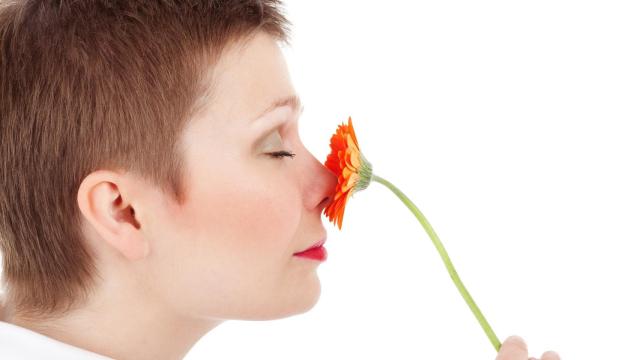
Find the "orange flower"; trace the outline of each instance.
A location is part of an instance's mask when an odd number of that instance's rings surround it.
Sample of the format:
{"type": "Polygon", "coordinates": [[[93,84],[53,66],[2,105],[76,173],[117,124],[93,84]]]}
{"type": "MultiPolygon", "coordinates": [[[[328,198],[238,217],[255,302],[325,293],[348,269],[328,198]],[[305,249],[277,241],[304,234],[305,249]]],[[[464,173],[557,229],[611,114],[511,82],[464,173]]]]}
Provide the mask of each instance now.
{"type": "Polygon", "coordinates": [[[343,124],[339,125],[330,142],[331,152],[327,157],[324,165],[333,172],[338,178],[338,183],[331,203],[324,209],[324,213],[335,225],[336,221],[340,230],[347,201],[352,194],[360,190],[367,188],[371,181],[372,171],[371,165],[360,151],[357,139],[352,124],[351,118],[349,116],[348,125],[343,124]]]}
{"type": "Polygon", "coordinates": [[[360,151],[357,139],[352,124],[351,117],[349,117],[348,125],[340,124],[330,141],[331,151],[325,162],[325,166],[333,172],[338,178],[338,182],[332,201],[324,210],[324,214],[341,229],[343,217],[347,201],[355,192],[367,188],[372,180],[387,187],[403,202],[424,228],[440,255],[451,278],[462,296],[480,324],[496,350],[500,351],[501,343],[497,337],[461,281],[445,249],[434,230],[420,210],[406,195],[386,179],[372,173],[372,167],[360,151]]]}

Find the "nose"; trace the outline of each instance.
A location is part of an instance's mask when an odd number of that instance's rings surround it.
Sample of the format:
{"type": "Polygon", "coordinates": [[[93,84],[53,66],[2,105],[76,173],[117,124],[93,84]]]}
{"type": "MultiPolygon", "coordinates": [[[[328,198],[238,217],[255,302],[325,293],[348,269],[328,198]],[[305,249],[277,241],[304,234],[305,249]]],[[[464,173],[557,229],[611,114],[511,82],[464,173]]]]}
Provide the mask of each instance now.
{"type": "Polygon", "coordinates": [[[304,171],[305,173],[305,207],[312,210],[314,209],[321,211],[330,204],[334,195],[338,180],[337,176],[326,167],[321,162],[305,149],[305,153],[307,153],[309,161],[304,171]]]}

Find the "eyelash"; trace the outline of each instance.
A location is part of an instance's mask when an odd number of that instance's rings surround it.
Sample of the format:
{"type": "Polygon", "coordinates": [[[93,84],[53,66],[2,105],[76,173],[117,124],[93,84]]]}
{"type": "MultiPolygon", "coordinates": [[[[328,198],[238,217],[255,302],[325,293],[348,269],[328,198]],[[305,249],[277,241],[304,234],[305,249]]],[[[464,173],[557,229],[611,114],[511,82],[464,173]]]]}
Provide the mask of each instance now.
{"type": "Polygon", "coordinates": [[[276,152],[267,153],[274,158],[278,158],[289,157],[293,158],[295,155],[296,154],[286,151],[278,151],[276,152]]]}

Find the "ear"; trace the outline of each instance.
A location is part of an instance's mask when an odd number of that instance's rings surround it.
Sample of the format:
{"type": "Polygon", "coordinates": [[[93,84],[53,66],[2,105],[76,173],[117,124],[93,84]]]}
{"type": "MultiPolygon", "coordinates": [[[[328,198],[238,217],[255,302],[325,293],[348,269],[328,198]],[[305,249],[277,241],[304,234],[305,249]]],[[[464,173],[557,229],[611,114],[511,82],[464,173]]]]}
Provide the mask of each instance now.
{"type": "Polygon", "coordinates": [[[77,200],[80,211],[87,221],[100,236],[103,241],[129,260],[138,260],[146,257],[150,250],[150,245],[148,240],[140,229],[141,227],[136,218],[135,210],[130,197],[124,194],[129,194],[135,189],[124,175],[105,170],[100,170],[90,173],[82,182],[77,193],[77,200]]]}

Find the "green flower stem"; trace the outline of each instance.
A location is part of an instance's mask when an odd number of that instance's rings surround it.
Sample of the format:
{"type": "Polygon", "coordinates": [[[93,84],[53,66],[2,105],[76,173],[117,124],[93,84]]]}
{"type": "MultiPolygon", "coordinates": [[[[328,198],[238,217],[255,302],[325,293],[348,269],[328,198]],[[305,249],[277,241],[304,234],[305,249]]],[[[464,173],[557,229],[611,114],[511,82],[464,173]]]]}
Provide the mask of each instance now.
{"type": "Polygon", "coordinates": [[[415,216],[427,232],[445,264],[450,276],[464,299],[477,319],[496,351],[499,351],[501,344],[494,332],[461,281],[445,249],[437,235],[425,217],[412,201],[407,198],[401,191],[388,181],[374,174],[373,173],[371,180],[375,181],[384,185],[400,198],[400,199],[409,209],[415,216]]]}

